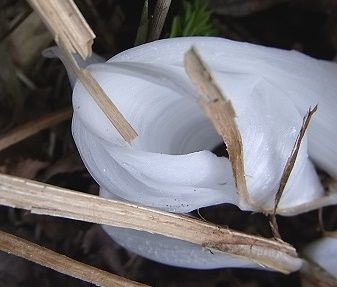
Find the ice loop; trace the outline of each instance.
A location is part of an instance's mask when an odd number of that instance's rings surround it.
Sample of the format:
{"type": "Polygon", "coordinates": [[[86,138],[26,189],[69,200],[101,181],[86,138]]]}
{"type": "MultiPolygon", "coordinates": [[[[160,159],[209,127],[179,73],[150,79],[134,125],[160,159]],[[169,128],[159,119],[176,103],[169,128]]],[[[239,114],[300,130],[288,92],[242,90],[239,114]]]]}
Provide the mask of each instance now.
{"type": "Polygon", "coordinates": [[[226,202],[239,205],[240,209],[269,212],[273,207],[275,194],[279,185],[282,172],[302,124],[302,119],[309,107],[319,104],[319,110],[310,124],[308,136],[303,139],[297,160],[279,204],[278,212],[288,216],[336,202],[337,196],[333,193],[326,197],[312,162],[332,176],[337,174],[337,155],[334,150],[337,131],[333,127],[333,97],[337,87],[332,74],[337,71],[336,64],[317,60],[296,52],[263,47],[216,38],[193,37],[161,40],[128,50],[114,57],[104,64],[90,65],[89,69],[108,95],[140,136],[128,146],[80,84],[76,84],[73,95],[74,114],[73,133],[76,144],[87,167],[100,186],[107,190],[104,194],[145,205],[175,212],[187,212],[197,208],[226,202]],[[220,87],[231,101],[237,115],[236,121],[242,137],[245,174],[249,195],[255,206],[241,200],[236,191],[229,160],[223,157],[218,157],[209,151],[223,142],[198,105],[195,90],[184,72],[183,63],[184,54],[192,45],[196,47],[211,70],[220,87]]]}
{"type": "MultiPolygon", "coordinates": [[[[337,154],[335,150],[337,131],[334,127],[337,84],[334,79],[337,72],[337,64],[316,60],[294,51],[286,51],[211,37],[189,37],[156,41],[120,53],[105,63],[91,64],[88,68],[103,89],[138,134],[137,138],[129,144],[125,142],[79,81],[75,84],[73,95],[74,114],[72,127],[74,139],[85,165],[100,186],[100,196],[124,200],[173,212],[184,213],[203,207],[223,203],[235,204],[243,210],[272,212],[275,197],[285,165],[301,128],[303,118],[309,108],[318,104],[319,108],[301,145],[295,165],[288,180],[277,210],[279,214],[293,215],[337,202],[336,192],[325,194],[313,164],[333,177],[337,177],[337,154]],[[224,142],[198,104],[197,92],[185,73],[183,63],[184,55],[192,46],[196,47],[217,82],[232,104],[236,114],[235,120],[242,139],[243,159],[248,198],[243,198],[237,191],[229,158],[217,156],[210,151],[224,142]]],[[[113,239],[123,246],[145,257],[167,264],[184,267],[203,269],[230,267],[266,268],[251,258],[218,252],[187,242],[141,231],[104,226],[104,228],[113,239]]],[[[274,254],[290,271],[298,270],[302,264],[302,259],[274,254]]],[[[268,252],[263,250],[254,252],[268,252]]]]}

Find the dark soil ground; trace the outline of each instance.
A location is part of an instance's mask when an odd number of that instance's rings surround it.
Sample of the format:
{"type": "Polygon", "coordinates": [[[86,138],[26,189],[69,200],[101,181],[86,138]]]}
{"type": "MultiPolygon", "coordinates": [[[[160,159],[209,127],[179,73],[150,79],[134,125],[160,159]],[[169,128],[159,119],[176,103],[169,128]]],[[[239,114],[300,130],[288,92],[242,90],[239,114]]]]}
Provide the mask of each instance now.
{"type": "MultiPolygon", "coordinates": [[[[252,270],[226,269],[204,271],[176,268],[159,264],[137,256],[120,247],[110,239],[98,225],[63,219],[33,215],[22,210],[0,207],[0,229],[35,242],[78,260],[125,277],[154,286],[228,286],[235,287],[280,286],[301,286],[299,274],[295,273],[288,276],[276,273],[252,270]]],[[[287,1],[283,0],[210,0],[210,6],[214,12],[213,21],[220,36],[232,39],[287,49],[296,49],[314,57],[331,60],[335,59],[337,48],[337,2],[332,0],[287,1]]],[[[71,104],[71,91],[64,68],[59,61],[47,59],[40,56],[41,49],[53,45],[51,41],[44,43],[37,35],[45,35],[46,31],[35,31],[33,49],[30,45],[25,52],[30,55],[27,60],[23,60],[22,46],[13,40],[14,31],[30,13],[31,9],[25,1],[3,0],[0,4],[0,132],[4,133],[16,126],[71,104]]],[[[34,136],[0,152],[0,172],[33,179],[68,188],[94,194],[98,193],[97,185],[83,166],[71,136],[69,121],[39,133],[34,136]]],[[[93,50],[107,58],[133,46],[143,5],[142,0],[77,0],[78,5],[97,36],[93,50]]],[[[92,286],[87,283],[72,278],[11,255],[0,253],[0,287],[23,286],[92,286]]],[[[206,220],[228,226],[234,229],[269,237],[271,236],[268,220],[263,215],[245,213],[230,205],[224,205],[199,210],[206,220]]],[[[322,235],[317,211],[290,218],[278,218],[280,231],[283,239],[292,244],[300,251],[303,246],[322,235]]],[[[323,210],[323,220],[326,230],[334,230],[337,226],[337,208],[330,207],[323,210]]],[[[181,1],[173,0],[162,37],[167,35],[172,19],[181,9],[181,1]]],[[[26,32],[20,32],[23,40],[26,32]]],[[[155,5],[150,1],[150,9],[155,5]]]]}

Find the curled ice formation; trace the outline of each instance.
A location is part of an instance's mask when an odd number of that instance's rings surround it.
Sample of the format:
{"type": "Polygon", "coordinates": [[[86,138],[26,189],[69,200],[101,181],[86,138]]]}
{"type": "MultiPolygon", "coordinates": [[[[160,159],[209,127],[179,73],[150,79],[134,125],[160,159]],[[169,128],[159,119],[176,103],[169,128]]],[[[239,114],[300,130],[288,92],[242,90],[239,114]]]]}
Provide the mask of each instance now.
{"type": "MultiPolygon", "coordinates": [[[[95,64],[87,67],[114,103],[137,132],[139,136],[128,146],[79,82],[75,86],[73,94],[74,117],[72,126],[74,139],[87,168],[101,187],[101,196],[116,198],[173,212],[188,212],[197,208],[223,203],[232,203],[245,210],[269,212],[273,209],[274,199],[282,173],[302,124],[302,120],[309,107],[319,104],[319,110],[312,120],[307,136],[303,139],[297,160],[279,204],[278,213],[286,215],[295,214],[337,202],[336,192],[326,197],[311,160],[332,176],[337,177],[337,156],[334,139],[337,135],[337,131],[334,127],[334,100],[337,83],[334,78],[337,73],[336,64],[316,60],[294,51],[286,51],[216,38],[194,37],[162,40],[146,44],[126,51],[114,57],[104,64],[95,64]],[[217,82],[232,103],[237,115],[236,121],[242,137],[245,175],[251,202],[245,202],[237,194],[230,163],[227,158],[214,155],[211,150],[223,142],[198,105],[195,90],[184,72],[183,61],[184,54],[193,44],[209,67],[217,82]]],[[[237,258],[222,254],[212,254],[205,248],[182,241],[144,232],[104,226],[105,230],[119,243],[137,253],[154,260],[171,265],[204,269],[226,267],[260,267],[248,258],[237,258]]],[[[301,267],[300,259],[294,266],[293,271],[301,267]]]]}
{"type": "Polygon", "coordinates": [[[200,37],[159,40],[126,51],[114,57],[104,64],[90,65],[89,69],[108,95],[131,124],[140,136],[128,146],[123,140],[80,83],[76,84],[73,95],[74,114],[73,133],[76,144],[90,172],[100,185],[119,198],[145,205],[175,212],[186,212],[202,207],[226,202],[239,205],[240,209],[269,212],[273,209],[274,199],[286,161],[289,156],[301,126],[303,117],[309,107],[319,104],[319,110],[312,120],[307,136],[303,139],[299,155],[280,202],[278,210],[280,214],[291,215],[337,202],[336,194],[325,197],[318,177],[309,156],[317,165],[333,176],[337,176],[337,154],[334,149],[335,143],[332,139],[337,136],[337,130],[333,129],[332,108],[333,97],[337,87],[332,74],[337,71],[336,64],[316,60],[296,52],[263,47],[216,38],[200,37]],[[209,152],[222,141],[198,105],[195,91],[184,72],[183,55],[193,44],[211,69],[216,80],[233,105],[237,115],[237,122],[243,142],[244,166],[248,191],[253,203],[243,201],[237,195],[229,160],[209,152]]]}

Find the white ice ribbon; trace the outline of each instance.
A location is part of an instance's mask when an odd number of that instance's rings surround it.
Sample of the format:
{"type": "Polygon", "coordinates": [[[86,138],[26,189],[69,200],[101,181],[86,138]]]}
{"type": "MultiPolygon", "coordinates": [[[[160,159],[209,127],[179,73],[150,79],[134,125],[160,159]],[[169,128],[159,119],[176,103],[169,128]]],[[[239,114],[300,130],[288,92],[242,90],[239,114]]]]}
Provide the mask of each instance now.
{"type": "Polygon", "coordinates": [[[337,86],[332,74],[337,70],[336,64],[316,60],[296,52],[263,47],[216,38],[196,37],[161,40],[128,50],[114,57],[105,64],[91,65],[89,68],[108,95],[140,135],[130,147],[125,144],[117,132],[79,83],[75,87],[73,96],[74,110],[73,134],[78,147],[89,170],[101,186],[118,197],[142,204],[176,212],[187,212],[196,208],[225,202],[234,203],[247,210],[271,210],[284,166],[300,129],[303,117],[308,108],[318,103],[319,110],[312,121],[308,137],[303,140],[298,158],[279,205],[279,213],[290,215],[316,208],[315,200],[322,201],[321,205],[334,204],[337,199],[336,195],[325,198],[318,177],[308,156],[321,168],[333,176],[337,176],[337,154],[334,149],[337,130],[333,127],[333,99],[337,86]],[[218,83],[232,103],[237,114],[237,121],[243,141],[245,171],[248,190],[255,203],[255,207],[238,200],[228,159],[217,157],[209,151],[222,141],[199,107],[194,96],[195,92],[184,72],[183,65],[183,55],[192,45],[196,46],[213,73],[218,83]]]}
{"type": "MultiPolygon", "coordinates": [[[[105,64],[90,65],[89,69],[108,95],[140,136],[128,146],[79,82],[75,85],[73,96],[74,115],[73,122],[73,135],[77,146],[88,169],[101,187],[102,196],[122,199],[174,212],[188,212],[197,208],[226,202],[238,205],[242,209],[268,212],[273,209],[274,199],[284,167],[300,129],[303,117],[310,106],[319,105],[319,110],[312,120],[307,136],[303,139],[297,160],[279,204],[278,212],[288,216],[337,202],[336,192],[326,197],[312,162],[334,177],[337,178],[337,162],[336,143],[337,135],[335,109],[337,85],[337,64],[313,59],[294,51],[286,51],[216,38],[194,37],[162,40],[143,45],[126,51],[112,58],[105,64]],[[223,91],[232,103],[237,115],[236,119],[243,142],[244,167],[248,190],[254,206],[238,197],[235,186],[229,160],[223,157],[217,157],[210,151],[222,142],[212,125],[204,115],[196,101],[196,92],[184,72],[183,63],[184,54],[192,45],[196,47],[223,91]]],[[[220,254],[213,255],[201,247],[181,241],[135,231],[106,227],[107,232],[124,246],[142,255],[167,264],[195,268],[205,268],[257,266],[248,259],[243,260],[220,254]]]]}

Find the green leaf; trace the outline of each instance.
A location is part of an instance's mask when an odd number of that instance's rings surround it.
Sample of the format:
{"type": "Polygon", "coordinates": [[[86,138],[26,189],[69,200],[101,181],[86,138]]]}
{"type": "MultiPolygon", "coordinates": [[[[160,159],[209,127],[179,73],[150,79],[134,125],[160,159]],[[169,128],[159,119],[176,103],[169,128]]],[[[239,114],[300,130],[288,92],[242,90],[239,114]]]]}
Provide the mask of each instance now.
{"type": "Polygon", "coordinates": [[[183,10],[181,14],[174,17],[169,35],[169,37],[190,36],[207,36],[216,35],[217,32],[212,22],[212,12],[209,8],[204,0],[193,0],[190,2],[185,0],[183,4],[183,10]]]}

